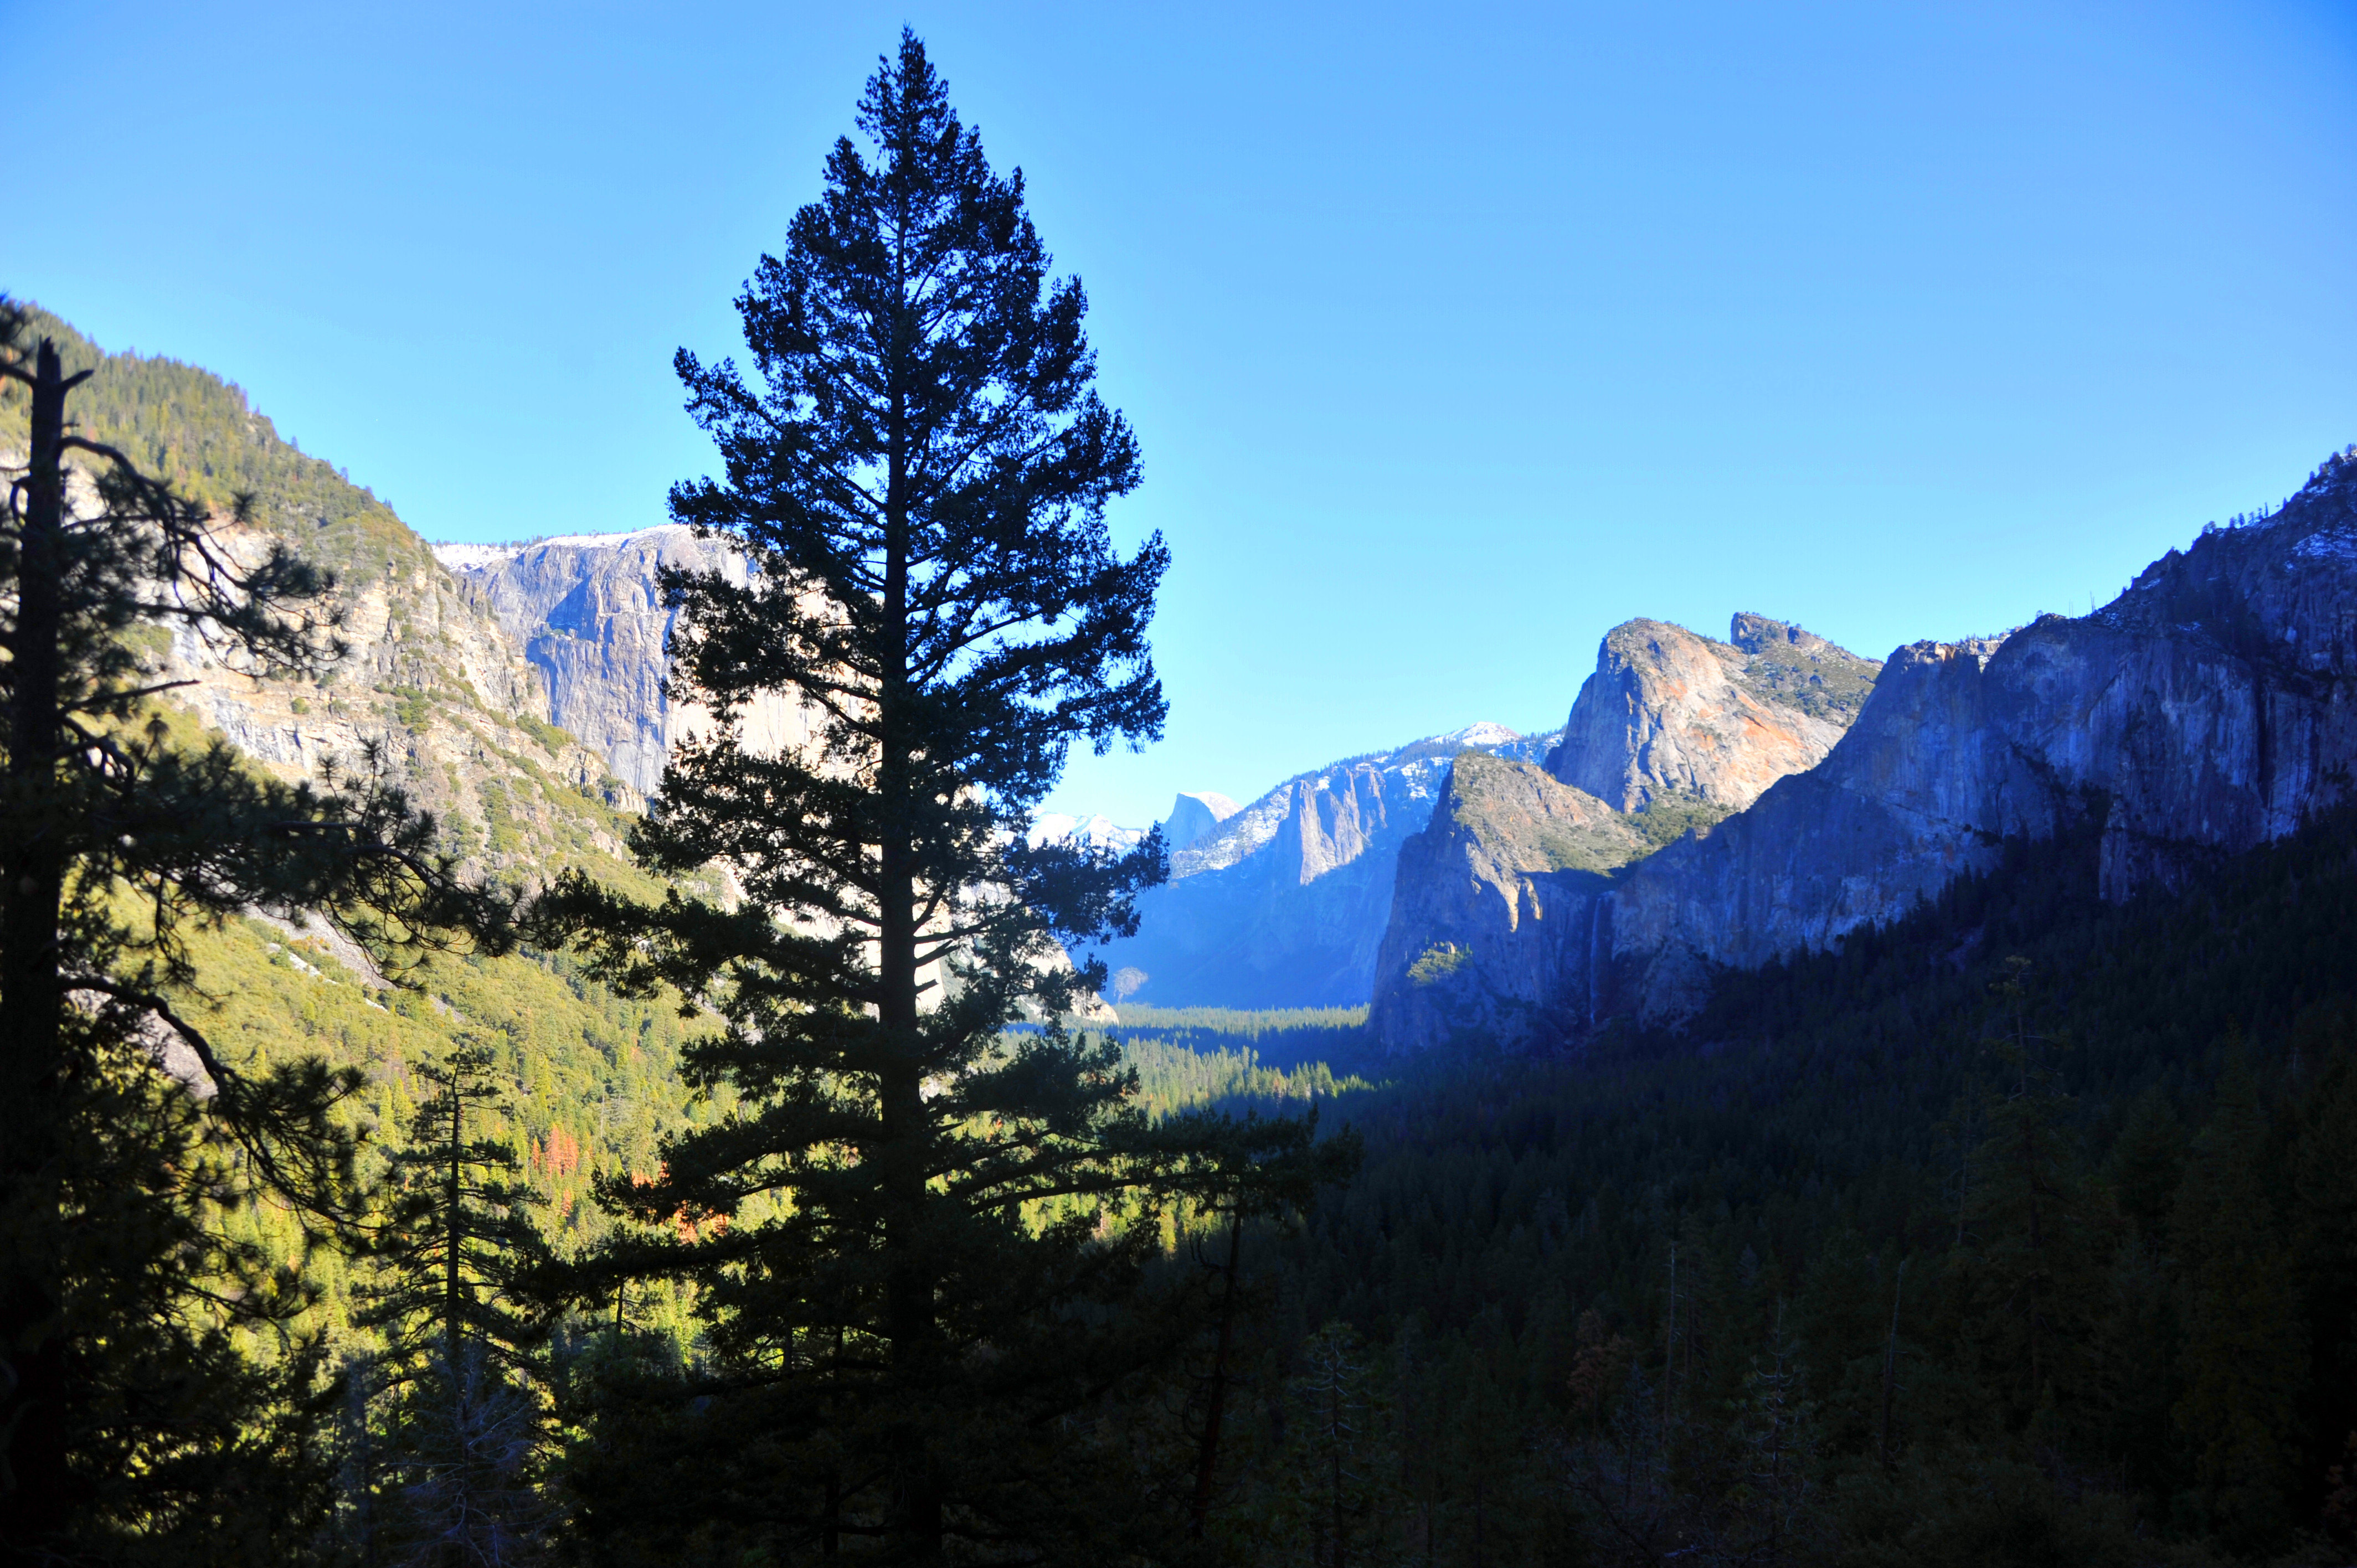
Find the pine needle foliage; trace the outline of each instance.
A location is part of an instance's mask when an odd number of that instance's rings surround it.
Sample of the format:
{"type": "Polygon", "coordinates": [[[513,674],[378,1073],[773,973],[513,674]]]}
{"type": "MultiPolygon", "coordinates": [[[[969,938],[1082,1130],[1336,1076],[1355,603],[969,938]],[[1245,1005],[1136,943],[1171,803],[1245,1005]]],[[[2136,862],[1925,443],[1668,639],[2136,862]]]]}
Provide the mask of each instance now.
{"type": "Polygon", "coordinates": [[[486,1044],[467,1040],[443,1062],[416,1064],[411,1070],[434,1089],[413,1114],[405,1143],[389,1155],[392,1209],[370,1252],[379,1283],[364,1290],[356,1323],[381,1332],[394,1364],[414,1359],[436,1343],[472,1345],[511,1372],[529,1372],[547,1325],[534,1305],[530,1283],[552,1256],[532,1215],[545,1200],[518,1178],[521,1164],[504,1134],[509,1101],[496,1077],[499,1055],[486,1044]]]}

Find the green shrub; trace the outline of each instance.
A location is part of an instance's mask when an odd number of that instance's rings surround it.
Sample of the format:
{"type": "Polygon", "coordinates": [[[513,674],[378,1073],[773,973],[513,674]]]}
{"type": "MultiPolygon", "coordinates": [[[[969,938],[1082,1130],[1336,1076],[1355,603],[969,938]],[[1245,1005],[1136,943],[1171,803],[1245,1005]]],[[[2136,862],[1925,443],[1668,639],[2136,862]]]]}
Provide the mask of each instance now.
{"type": "Polygon", "coordinates": [[[553,754],[577,743],[571,732],[528,713],[511,715],[510,722],[531,737],[544,749],[553,754]]]}
{"type": "Polygon", "coordinates": [[[1471,956],[1469,949],[1462,949],[1452,943],[1443,942],[1426,949],[1409,968],[1408,978],[1416,986],[1428,986],[1451,977],[1469,961],[1471,956]]]}

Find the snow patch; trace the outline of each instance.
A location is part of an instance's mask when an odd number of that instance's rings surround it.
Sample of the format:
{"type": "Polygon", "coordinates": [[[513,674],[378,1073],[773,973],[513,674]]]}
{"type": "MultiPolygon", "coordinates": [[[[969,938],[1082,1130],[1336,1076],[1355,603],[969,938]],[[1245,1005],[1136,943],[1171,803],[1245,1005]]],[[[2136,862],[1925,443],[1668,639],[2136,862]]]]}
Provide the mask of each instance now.
{"type": "Polygon", "coordinates": [[[447,542],[431,544],[429,548],[436,560],[447,570],[457,573],[490,571],[513,559],[525,547],[522,545],[498,545],[447,542]]]}
{"type": "Polygon", "coordinates": [[[2357,564],[2357,536],[2345,528],[2319,532],[2300,542],[2292,552],[2295,556],[2357,564]]]}
{"type": "Polygon", "coordinates": [[[1137,846],[1146,836],[1147,830],[1120,826],[1101,813],[1083,817],[1067,813],[1043,812],[1036,815],[1025,836],[1027,844],[1034,849],[1051,843],[1069,842],[1086,848],[1125,853],[1137,846]]]}
{"type": "Polygon", "coordinates": [[[440,542],[428,546],[438,562],[450,571],[465,573],[490,571],[514,560],[527,551],[556,547],[589,549],[616,549],[660,535],[685,534],[691,532],[683,524],[662,524],[632,531],[557,536],[518,542],[492,544],[440,542]]]}

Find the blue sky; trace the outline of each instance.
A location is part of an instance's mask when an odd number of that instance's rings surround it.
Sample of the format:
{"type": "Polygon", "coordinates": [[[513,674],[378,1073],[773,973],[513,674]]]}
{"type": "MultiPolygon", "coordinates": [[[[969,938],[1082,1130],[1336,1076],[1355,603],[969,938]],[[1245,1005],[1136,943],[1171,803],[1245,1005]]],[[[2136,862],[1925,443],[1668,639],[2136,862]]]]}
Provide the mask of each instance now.
{"type": "Polygon", "coordinates": [[[998,166],[1021,165],[1048,244],[1088,285],[1105,392],[1140,431],[1147,481],[1114,515],[1122,537],[1161,528],[1177,553],[1156,628],[1172,717],[1161,746],[1076,763],[1058,803],[1143,823],[1183,787],[1247,797],[1297,769],[1484,718],[1532,730],[1559,724],[1609,626],[1644,614],[1719,633],[1738,608],[1794,618],[1865,653],[2085,608],[2205,521],[2279,499],[2357,429],[2350,286],[2357,281],[2357,12],[2343,5],[1019,5],[242,6],[0,2],[13,67],[0,286],[62,312],[106,346],[174,354],[234,379],[305,448],[347,467],[430,538],[495,540],[657,522],[667,485],[708,465],[667,368],[674,346],[729,352],[736,287],[805,199],[877,55],[915,25],[998,166]]]}

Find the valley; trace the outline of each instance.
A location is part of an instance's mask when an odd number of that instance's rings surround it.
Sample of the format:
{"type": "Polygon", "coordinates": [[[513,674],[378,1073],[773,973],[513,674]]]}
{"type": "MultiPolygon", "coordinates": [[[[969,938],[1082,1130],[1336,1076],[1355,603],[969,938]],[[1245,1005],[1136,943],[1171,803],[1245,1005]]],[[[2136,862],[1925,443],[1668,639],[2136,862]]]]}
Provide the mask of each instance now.
{"type": "MultiPolygon", "coordinates": [[[[2327,1539],[2351,1495],[2342,1449],[2357,1421],[2345,1304],[2357,1285],[2357,1017],[2346,956],[2357,913],[2350,676],[2357,650],[2357,456],[2335,454],[2279,509],[2172,550],[2111,605],[1981,639],[1907,644],[1878,663],[1764,614],[1735,613],[1724,639],[1645,618],[1606,631],[1556,732],[1476,724],[1286,778],[1249,800],[1182,791],[1161,823],[1170,876],[1141,897],[1137,934],[1096,947],[1108,983],[1067,1021],[1114,1044],[1149,1118],[1317,1112],[1324,1135],[1362,1141],[1360,1172],[1286,1212],[1235,1224],[1239,1386],[1217,1538],[1232,1561],[1268,1561],[1320,1495],[1311,1395],[1355,1400],[1365,1530],[1434,1562],[1770,1560],[1957,1563],[1999,1561],[2023,1537],[2091,1562],[2158,1563],[2139,1545],[2165,1529],[2173,1563],[2260,1561],[2327,1539]],[[1745,1468],[1770,1440],[1800,1457],[1770,1484],[1745,1468]]],[[[678,525],[501,545],[428,545],[326,463],[296,452],[226,382],[175,361],[113,355],[43,318],[92,380],[89,427],[215,506],[238,549],[285,539],[335,568],[339,660],[314,682],[259,681],[199,639],[131,633],[176,736],[225,737],[253,768],[290,781],[367,769],[409,792],[471,875],[536,891],[572,870],[646,900],[663,891],[629,849],[675,746],[715,732],[710,713],[673,697],[663,567],[748,582],[748,562],[678,525]]],[[[257,908],[200,935],[184,1004],[243,1064],[321,1059],[363,1075],[343,1114],[388,1138],[426,1096],[418,1068],[483,1044],[514,1092],[498,1129],[565,1253],[585,1257],[624,1232],[596,1183],[659,1180],[679,1133],[726,1125],[744,1102],[684,1066],[713,1020],[671,995],[623,995],[572,951],[450,954],[392,977],[303,909],[257,908]]],[[[355,1348],[353,1269],[266,1204],[225,1223],[319,1289],[316,1326],[355,1348]]],[[[664,1284],[629,1297],[629,1328],[680,1366],[707,1353],[690,1290],[664,1284]]],[[[1221,1213],[1191,1199],[1156,1218],[1161,1284],[1182,1293],[1221,1213]]],[[[1038,815],[1028,842],[1125,854],[1147,832],[1092,814],[1038,815]]],[[[806,745],[813,713],[777,701],[737,715],[754,756],[806,745]]],[[[1178,1443],[1148,1400],[1102,1414],[1144,1454],[1178,1443]]],[[[735,874],[714,864],[678,885],[731,901],[735,874]]],[[[581,1369],[603,1353],[586,1321],[566,1343],[581,1369]]],[[[1154,1394],[1185,1409],[1192,1371],[1154,1394]]]]}

